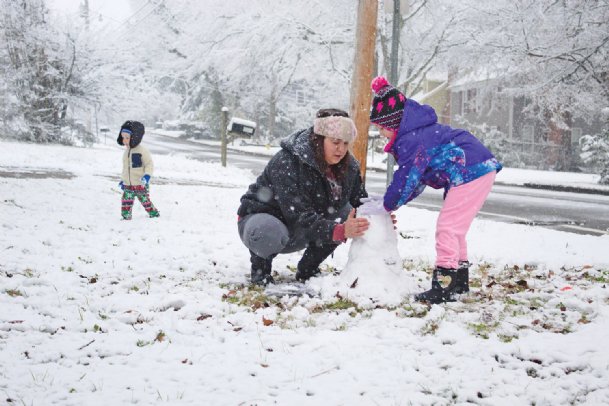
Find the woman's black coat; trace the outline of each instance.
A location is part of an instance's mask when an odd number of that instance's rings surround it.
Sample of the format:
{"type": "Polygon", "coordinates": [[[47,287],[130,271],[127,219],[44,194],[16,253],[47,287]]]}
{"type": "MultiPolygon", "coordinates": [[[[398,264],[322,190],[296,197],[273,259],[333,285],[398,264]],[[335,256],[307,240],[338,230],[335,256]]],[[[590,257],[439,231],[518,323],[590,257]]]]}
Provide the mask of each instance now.
{"type": "Polygon", "coordinates": [[[348,167],[342,185],[342,192],[338,201],[332,197],[331,188],[326,176],[321,171],[315,160],[313,148],[310,139],[312,127],[292,134],[281,142],[282,149],[270,160],[263,172],[242,197],[238,213],[240,217],[258,213],[267,213],[276,217],[286,224],[291,235],[296,232],[303,233],[307,240],[322,244],[332,242],[332,235],[340,209],[349,204],[354,207],[360,206],[360,198],[367,196],[360,174],[359,163],[348,153],[348,167]]]}

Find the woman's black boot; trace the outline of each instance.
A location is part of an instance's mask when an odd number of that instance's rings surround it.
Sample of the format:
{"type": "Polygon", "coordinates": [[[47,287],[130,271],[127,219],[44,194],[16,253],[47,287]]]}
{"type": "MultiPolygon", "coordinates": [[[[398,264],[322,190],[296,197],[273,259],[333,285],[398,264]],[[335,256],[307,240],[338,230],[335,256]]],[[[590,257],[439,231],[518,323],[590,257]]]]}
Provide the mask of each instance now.
{"type": "Polygon", "coordinates": [[[302,269],[298,268],[295,277],[295,279],[301,282],[304,282],[313,277],[317,276],[321,274],[321,272],[319,268],[307,269],[302,269]]]}
{"type": "Polygon", "coordinates": [[[256,255],[250,251],[251,255],[250,259],[251,263],[251,283],[257,285],[261,286],[265,286],[270,283],[274,283],[275,282],[271,274],[272,268],[272,262],[274,255],[270,258],[265,259],[260,257],[256,255]]]}
{"type": "Polygon", "coordinates": [[[422,293],[415,295],[415,299],[418,301],[423,301],[435,304],[455,301],[457,281],[457,270],[440,267],[436,267],[433,272],[432,279],[432,285],[431,289],[422,293]],[[440,277],[449,278],[451,280],[446,282],[440,281],[440,277]]]}

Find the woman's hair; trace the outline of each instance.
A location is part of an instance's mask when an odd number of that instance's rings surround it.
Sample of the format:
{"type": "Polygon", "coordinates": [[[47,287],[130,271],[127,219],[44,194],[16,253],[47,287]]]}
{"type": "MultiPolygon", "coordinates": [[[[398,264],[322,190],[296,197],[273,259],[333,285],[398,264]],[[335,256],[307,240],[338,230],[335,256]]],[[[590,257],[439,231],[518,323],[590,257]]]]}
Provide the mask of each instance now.
{"type": "MultiPolygon", "coordinates": [[[[329,168],[338,182],[342,184],[348,169],[348,163],[350,155],[349,150],[340,162],[334,165],[328,165],[325,159],[324,148],[324,141],[325,137],[312,131],[311,132],[310,140],[313,147],[315,160],[323,174],[329,168]]],[[[321,109],[316,113],[316,118],[322,118],[334,116],[349,117],[349,115],[346,111],[332,108],[321,109]]]]}
{"type": "Polygon", "coordinates": [[[316,114],[316,118],[323,118],[333,116],[345,117],[349,117],[349,115],[346,111],[338,109],[330,108],[326,109],[320,109],[316,114]]]}

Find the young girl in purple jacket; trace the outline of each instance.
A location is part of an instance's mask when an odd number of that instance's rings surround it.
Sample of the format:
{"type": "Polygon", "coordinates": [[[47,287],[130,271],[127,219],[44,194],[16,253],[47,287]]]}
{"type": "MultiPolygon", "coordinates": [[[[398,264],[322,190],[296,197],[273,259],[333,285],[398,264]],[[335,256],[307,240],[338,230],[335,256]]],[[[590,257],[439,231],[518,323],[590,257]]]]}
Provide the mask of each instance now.
{"type": "Polygon", "coordinates": [[[370,116],[371,123],[379,128],[381,135],[390,139],[384,151],[392,154],[399,166],[384,196],[384,206],[387,211],[393,211],[413,200],[428,186],[438,189],[444,188],[444,203],[438,218],[436,228],[436,260],[432,278],[431,289],[415,296],[416,300],[437,303],[455,300],[455,295],[469,291],[469,263],[467,253],[466,235],[474,218],[483,205],[493,185],[496,174],[502,167],[489,150],[475,137],[467,131],[439,124],[434,109],[427,105],[420,105],[415,100],[408,99],[381,76],[372,80],[372,89],[375,93],[370,116]]]}

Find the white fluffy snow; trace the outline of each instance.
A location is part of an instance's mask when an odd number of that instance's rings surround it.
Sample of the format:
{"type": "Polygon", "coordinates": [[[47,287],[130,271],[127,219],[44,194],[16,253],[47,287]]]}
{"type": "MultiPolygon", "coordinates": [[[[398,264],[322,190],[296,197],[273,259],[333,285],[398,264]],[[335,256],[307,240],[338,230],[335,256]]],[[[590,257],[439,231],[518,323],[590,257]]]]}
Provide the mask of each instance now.
{"type": "Polygon", "coordinates": [[[394,306],[405,300],[407,296],[422,290],[414,274],[404,271],[403,265],[398,249],[397,235],[391,217],[382,206],[382,199],[377,202],[373,201],[364,203],[358,210],[358,216],[367,218],[369,222],[369,228],[363,237],[354,239],[351,243],[347,262],[337,281],[331,281],[332,278],[326,278],[323,291],[325,297],[339,291],[342,297],[349,299],[363,307],[372,307],[378,304],[394,306]]]}
{"type": "MultiPolygon", "coordinates": [[[[270,298],[244,284],[249,270],[248,253],[237,236],[236,213],[240,198],[254,177],[246,171],[186,159],[178,154],[154,157],[156,170],[150,194],[162,217],[150,220],[136,203],[132,222],[120,221],[120,192],[117,187],[122,151],[119,147],[86,149],[0,142],[0,403],[25,405],[172,404],[424,405],[443,404],[516,405],[609,404],[609,253],[609,236],[595,237],[476,219],[469,234],[472,292],[457,303],[428,307],[407,299],[394,306],[360,306],[341,295],[270,298]]],[[[397,248],[406,274],[427,289],[434,255],[434,226],[437,213],[405,206],[398,211],[397,248]]],[[[328,260],[322,277],[312,279],[306,286],[319,292],[325,282],[339,279],[330,271],[346,269],[350,243],[340,246],[328,260]]],[[[292,281],[298,254],[279,256],[273,265],[279,280],[292,281]]]]}

